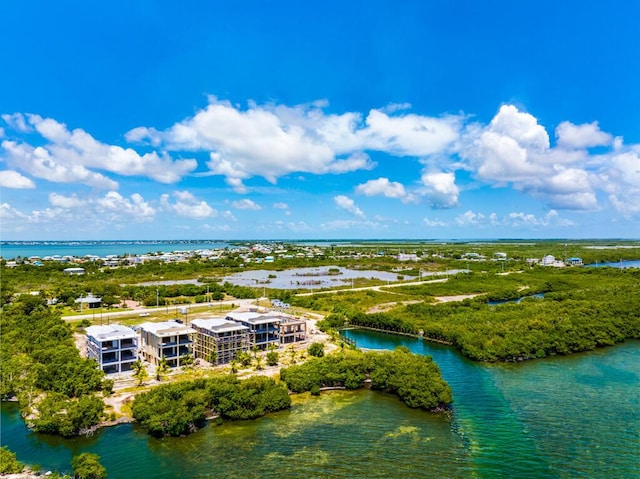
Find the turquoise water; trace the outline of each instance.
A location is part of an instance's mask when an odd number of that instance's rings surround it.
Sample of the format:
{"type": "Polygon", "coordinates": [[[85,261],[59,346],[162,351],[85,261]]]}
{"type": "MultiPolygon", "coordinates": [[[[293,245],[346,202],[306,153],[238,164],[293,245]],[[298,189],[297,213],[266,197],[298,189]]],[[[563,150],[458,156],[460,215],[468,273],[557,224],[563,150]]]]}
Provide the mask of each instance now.
{"type": "Polygon", "coordinates": [[[630,261],[608,262],[592,264],[586,265],[589,267],[610,267],[622,269],[629,268],[640,268],[640,260],[634,260],[630,261]]]}
{"type": "Polygon", "coordinates": [[[295,400],[292,409],[254,421],[226,423],[221,426],[209,425],[190,437],[156,440],[129,424],[105,429],[90,438],[67,440],[28,432],[12,404],[2,404],[2,444],[16,452],[20,461],[41,463],[45,469],[68,471],[71,455],[86,451],[98,453],[111,478],[230,477],[324,477],[569,478],[640,478],[640,342],[634,341],[593,352],[516,364],[486,365],[470,362],[447,347],[408,338],[355,330],[345,332],[364,348],[393,348],[402,344],[417,353],[432,354],[453,390],[455,405],[450,414],[437,415],[409,409],[394,397],[369,391],[335,392],[295,400]]]}
{"type": "Polygon", "coordinates": [[[66,241],[0,242],[0,256],[6,259],[21,257],[26,258],[33,256],[45,257],[58,255],[63,256],[73,256],[80,257],[88,255],[93,255],[103,257],[109,255],[136,255],[149,253],[182,251],[223,248],[230,247],[227,243],[211,241],[183,241],[66,241]]]}

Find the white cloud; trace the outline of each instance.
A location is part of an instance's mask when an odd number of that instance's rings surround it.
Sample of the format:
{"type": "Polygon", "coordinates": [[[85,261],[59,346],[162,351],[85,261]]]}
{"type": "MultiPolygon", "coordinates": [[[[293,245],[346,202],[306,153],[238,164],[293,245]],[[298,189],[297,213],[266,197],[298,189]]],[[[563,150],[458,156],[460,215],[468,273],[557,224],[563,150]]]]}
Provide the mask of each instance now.
{"type": "Polygon", "coordinates": [[[5,140],[2,145],[7,154],[7,162],[14,167],[40,178],[55,182],[80,182],[97,188],[112,189],[118,188],[116,182],[93,170],[100,170],[125,176],[145,176],[162,183],[174,183],[196,168],[197,163],[194,159],[174,160],[166,154],[159,155],[156,151],[141,155],[132,149],[102,143],[80,128],[69,131],[65,125],[50,118],[43,118],[37,115],[27,115],[25,126],[19,123],[25,121],[24,115],[18,114],[11,117],[11,122],[20,132],[23,127],[33,127],[48,143],[42,146],[34,147],[26,143],[19,143],[5,140]]]}
{"type": "Polygon", "coordinates": [[[288,209],[289,207],[287,203],[281,202],[277,202],[273,204],[273,208],[280,209],[288,209]]]}
{"type": "Polygon", "coordinates": [[[236,222],[237,220],[237,219],[230,210],[227,210],[222,213],[222,218],[228,220],[236,222]]]}
{"type": "Polygon", "coordinates": [[[102,197],[95,200],[94,206],[97,213],[104,216],[108,223],[114,223],[125,219],[135,222],[147,222],[153,220],[156,211],[140,194],[134,193],[127,198],[114,191],[110,191],[102,197]]]}
{"type": "Polygon", "coordinates": [[[252,210],[256,211],[262,209],[262,207],[254,202],[253,200],[245,198],[246,199],[239,200],[232,202],[232,206],[236,209],[252,210]]]}
{"type": "Polygon", "coordinates": [[[361,184],[356,187],[356,192],[368,196],[384,196],[390,198],[397,198],[401,199],[406,197],[407,193],[403,185],[398,182],[392,182],[387,178],[382,177],[374,180],[370,180],[363,184],[361,184]]]}
{"type": "Polygon", "coordinates": [[[16,113],[12,114],[5,114],[1,115],[1,117],[9,127],[13,129],[23,133],[31,131],[32,129],[27,123],[24,115],[20,113],[16,113]]]}
{"type": "Polygon", "coordinates": [[[380,231],[389,229],[387,225],[372,221],[362,220],[335,220],[321,224],[320,227],[322,230],[329,231],[343,230],[367,232],[367,231],[376,230],[380,231]]]}
{"type": "Polygon", "coordinates": [[[78,198],[75,194],[70,196],[65,196],[54,192],[49,194],[49,201],[52,206],[67,209],[76,208],[82,206],[86,204],[86,202],[78,198]]]}
{"type": "Polygon", "coordinates": [[[339,208],[343,209],[352,214],[359,217],[364,218],[364,214],[356,205],[353,199],[343,195],[339,195],[334,197],[334,202],[339,208]]]}
{"type": "Polygon", "coordinates": [[[423,174],[421,179],[424,186],[424,193],[428,198],[433,208],[451,208],[457,206],[458,202],[459,190],[455,183],[455,177],[454,173],[436,172],[427,172],[423,174]]]}
{"type": "Polygon", "coordinates": [[[564,121],[557,126],[556,130],[556,134],[558,145],[563,148],[572,149],[580,149],[598,146],[606,146],[611,144],[613,140],[611,135],[600,130],[597,122],[586,124],[576,125],[568,121],[564,121]]]}
{"type": "Polygon", "coordinates": [[[10,204],[5,202],[5,203],[0,204],[0,217],[3,221],[15,219],[26,219],[27,215],[24,214],[18,210],[10,206],[10,204]]]}
{"type": "Polygon", "coordinates": [[[611,157],[607,167],[601,174],[598,179],[603,182],[602,187],[609,193],[608,198],[610,202],[618,212],[619,211],[625,218],[640,217],[640,152],[632,150],[623,153],[615,154],[611,157]]]}
{"type": "Polygon", "coordinates": [[[209,205],[205,201],[197,199],[191,192],[185,191],[175,191],[171,194],[176,199],[174,203],[170,202],[170,195],[166,194],[162,195],[160,200],[161,208],[165,211],[171,211],[180,216],[196,219],[212,218],[217,216],[217,211],[209,205]]]}
{"type": "Polygon", "coordinates": [[[30,179],[13,170],[5,170],[0,172],[0,187],[6,188],[19,189],[28,189],[35,188],[35,183],[30,179]]]}
{"type": "Polygon", "coordinates": [[[0,146],[8,153],[7,160],[8,164],[35,177],[58,183],[82,183],[100,189],[118,189],[118,183],[103,175],[89,170],[81,165],[59,162],[56,157],[51,155],[50,151],[40,146],[34,148],[30,145],[17,143],[12,141],[4,140],[0,146]]]}
{"type": "Polygon", "coordinates": [[[456,117],[434,118],[411,114],[398,117],[389,116],[382,111],[374,109],[370,111],[365,121],[367,127],[361,130],[358,134],[364,139],[363,146],[367,149],[382,151],[402,156],[424,156],[443,151],[458,138],[458,133],[460,126],[460,119],[456,117]]]}
{"type": "Polygon", "coordinates": [[[559,146],[555,149],[550,147],[548,134],[532,115],[520,111],[512,105],[503,105],[487,127],[471,129],[474,139],[467,139],[459,155],[468,163],[464,167],[472,172],[481,181],[497,186],[509,185],[543,201],[553,208],[581,210],[594,210],[599,208],[596,191],[597,185],[607,183],[600,171],[607,162],[607,155],[591,156],[582,148],[593,146],[602,146],[613,142],[611,136],[600,131],[596,123],[576,126],[568,122],[561,123],[556,131],[559,146]]]}
{"type": "Polygon", "coordinates": [[[425,217],[423,220],[424,224],[429,227],[444,227],[448,226],[447,223],[437,220],[429,220],[431,219],[425,217]]]}
{"type": "Polygon", "coordinates": [[[462,227],[470,226],[479,227],[497,227],[497,226],[518,228],[525,227],[532,227],[536,228],[554,226],[572,226],[573,222],[563,218],[553,209],[547,212],[543,217],[537,217],[532,214],[520,212],[511,212],[500,219],[496,213],[491,213],[487,215],[469,210],[455,218],[456,223],[462,227]]]}
{"type": "Polygon", "coordinates": [[[241,188],[242,180],[259,175],[271,182],[284,175],[294,172],[319,174],[348,172],[364,169],[371,169],[374,165],[364,151],[376,150],[398,155],[427,155],[443,150],[457,138],[461,122],[459,117],[435,118],[417,115],[391,116],[387,113],[400,109],[371,110],[364,121],[360,113],[326,114],[322,109],[326,102],[290,107],[283,105],[258,105],[251,103],[245,111],[227,102],[211,97],[208,106],[189,118],[164,131],[143,127],[134,128],[125,137],[131,141],[147,141],[154,146],[163,145],[169,150],[182,151],[210,151],[210,159],[207,164],[211,174],[223,175],[234,188],[241,188]]]}

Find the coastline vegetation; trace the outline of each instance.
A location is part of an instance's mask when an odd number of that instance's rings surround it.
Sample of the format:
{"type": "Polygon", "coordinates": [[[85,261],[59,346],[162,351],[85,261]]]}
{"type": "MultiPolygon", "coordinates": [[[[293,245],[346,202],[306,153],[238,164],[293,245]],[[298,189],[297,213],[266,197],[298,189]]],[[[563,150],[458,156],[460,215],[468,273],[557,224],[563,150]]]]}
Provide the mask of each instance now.
{"type": "Polygon", "coordinates": [[[302,364],[283,368],[280,373],[281,378],[292,392],[300,393],[309,391],[313,394],[318,394],[324,388],[335,388],[358,389],[368,384],[373,389],[397,395],[409,407],[433,411],[447,407],[453,401],[450,387],[442,378],[439,369],[430,356],[413,354],[406,348],[400,347],[391,352],[364,352],[357,350],[345,350],[338,353],[312,359],[302,364]]]}
{"type": "Polygon", "coordinates": [[[234,375],[225,375],[219,377],[162,385],[136,396],[131,406],[134,419],[153,436],[180,436],[194,432],[204,425],[206,418],[211,417],[234,420],[243,419],[254,419],[271,412],[289,408],[291,403],[286,387],[281,383],[276,383],[272,378],[256,376],[241,380],[234,375]]]}
{"type": "MultiPolygon", "coordinates": [[[[241,270],[237,255],[211,262],[195,258],[181,264],[154,262],[134,267],[102,268],[99,262],[85,262],[86,276],[63,276],[64,265],[46,261],[43,266],[22,264],[10,269],[0,260],[1,341],[0,346],[0,395],[3,400],[17,398],[22,415],[34,430],[70,437],[90,431],[104,418],[104,404],[97,394],[114,388],[92,361],[82,358],[73,342],[71,326],[60,319],[60,308],[47,306],[47,299],[57,298],[62,304],[74,305],[76,297],[90,292],[101,297],[108,307],[129,298],[153,306],[177,301],[202,302],[227,298],[254,298],[267,290],[270,298],[278,298],[296,307],[328,315],[319,324],[323,330],[338,330],[346,326],[359,326],[414,335],[450,343],[466,356],[477,361],[513,361],[589,350],[640,336],[640,270],[605,268],[546,268],[530,265],[525,259],[540,253],[562,255],[562,243],[544,242],[532,245],[507,244],[415,244],[402,250],[419,253],[424,260],[417,264],[402,263],[388,255],[399,245],[349,246],[330,248],[323,257],[297,259],[280,263],[245,265],[254,269],[282,269],[291,267],[336,265],[359,269],[400,270],[413,278],[426,270],[467,269],[471,272],[391,287],[380,281],[375,290],[324,291],[304,296],[291,291],[246,287],[216,283],[218,276],[241,270]],[[143,286],[130,283],[196,277],[202,284],[143,286]],[[464,257],[467,251],[490,257],[497,251],[506,251],[510,261],[474,261],[464,257]],[[475,297],[441,304],[437,297],[463,295],[475,297]],[[524,298],[521,302],[492,305],[489,301],[505,301],[524,298]]],[[[291,406],[287,391],[318,393],[324,387],[360,388],[366,383],[375,389],[397,395],[410,406],[431,410],[451,403],[451,393],[434,363],[400,350],[389,354],[349,351],[325,355],[321,343],[309,346],[310,361],[281,370],[281,384],[267,378],[239,379],[233,376],[167,384],[137,395],[132,406],[133,415],[150,434],[180,436],[201,427],[206,417],[218,416],[222,419],[248,419],[291,406]]],[[[620,258],[638,259],[640,248],[594,250],[578,244],[568,253],[583,256],[586,263],[620,258]]],[[[268,365],[277,365],[281,357],[273,350],[265,355],[268,365]]],[[[249,353],[239,356],[240,362],[251,363],[249,353]]],[[[160,368],[155,375],[161,380],[165,372],[160,368]]],[[[291,363],[295,363],[295,350],[291,350],[291,363]]]]}
{"type": "Polygon", "coordinates": [[[73,341],[71,328],[58,315],[48,308],[44,299],[38,296],[21,295],[10,305],[4,306],[0,320],[2,339],[0,343],[0,395],[2,399],[17,398],[22,415],[36,431],[58,434],[65,436],[74,436],[95,426],[103,418],[104,402],[94,395],[101,390],[104,373],[96,367],[95,361],[82,358],[73,341]]]}
{"type": "Polygon", "coordinates": [[[482,361],[511,361],[591,350],[598,347],[612,345],[625,339],[640,338],[640,271],[590,268],[557,270],[539,268],[532,271],[504,276],[477,274],[458,275],[447,282],[395,288],[409,296],[476,293],[482,296],[462,301],[434,304],[423,302],[401,306],[387,312],[370,314],[350,308],[346,305],[335,305],[334,311],[320,326],[326,329],[338,329],[348,325],[360,326],[415,335],[423,334],[425,338],[449,342],[471,359],[482,361]],[[518,304],[509,303],[496,305],[487,304],[491,300],[508,300],[524,296],[530,296],[518,304]],[[544,299],[534,298],[533,293],[544,293],[544,299]]]}

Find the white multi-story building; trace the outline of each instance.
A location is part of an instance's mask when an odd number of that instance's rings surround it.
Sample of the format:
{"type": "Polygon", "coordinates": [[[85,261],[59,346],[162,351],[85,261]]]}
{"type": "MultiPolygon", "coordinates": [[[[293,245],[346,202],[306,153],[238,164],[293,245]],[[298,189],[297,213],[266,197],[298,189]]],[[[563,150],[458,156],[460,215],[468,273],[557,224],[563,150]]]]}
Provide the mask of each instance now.
{"type": "Polygon", "coordinates": [[[178,321],[167,321],[163,322],[145,322],[137,327],[140,334],[140,353],[145,360],[156,366],[162,357],[166,358],[167,364],[171,367],[179,367],[181,364],[181,358],[186,355],[192,356],[192,352],[193,337],[196,332],[194,329],[178,321]]]}
{"type": "Polygon", "coordinates": [[[110,325],[92,326],[86,328],[87,344],[87,356],[94,359],[98,362],[100,368],[106,373],[117,373],[131,370],[131,365],[137,358],[138,337],[136,332],[131,328],[117,324],[110,325]]]}

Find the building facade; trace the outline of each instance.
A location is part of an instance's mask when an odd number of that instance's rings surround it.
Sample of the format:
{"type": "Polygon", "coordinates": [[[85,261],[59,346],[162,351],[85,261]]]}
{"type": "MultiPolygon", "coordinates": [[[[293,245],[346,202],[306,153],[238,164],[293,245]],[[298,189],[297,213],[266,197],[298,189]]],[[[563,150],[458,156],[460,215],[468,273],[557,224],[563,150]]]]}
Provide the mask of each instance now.
{"type": "Polygon", "coordinates": [[[265,350],[271,345],[277,348],[280,344],[279,335],[279,327],[281,320],[279,317],[267,313],[249,312],[229,312],[226,319],[230,321],[234,321],[248,327],[253,337],[253,346],[255,346],[260,350],[265,350]]]}
{"type": "Polygon", "coordinates": [[[112,325],[92,326],[86,328],[87,344],[87,353],[88,357],[96,360],[100,368],[107,374],[123,372],[131,370],[132,363],[137,359],[138,341],[138,334],[131,328],[117,324],[112,325]]]}
{"type": "Polygon", "coordinates": [[[171,367],[177,367],[181,366],[181,358],[184,356],[193,356],[193,337],[196,332],[193,328],[176,321],[166,321],[164,322],[146,322],[138,326],[140,337],[139,343],[141,356],[147,361],[153,365],[157,365],[162,357],[166,358],[167,364],[171,367]]]}
{"type": "Polygon", "coordinates": [[[223,364],[231,362],[236,357],[238,353],[243,351],[247,352],[250,351],[254,343],[254,337],[249,327],[237,322],[228,320],[221,318],[208,318],[206,319],[195,319],[191,321],[191,325],[196,332],[194,343],[194,351],[195,357],[203,359],[213,364],[223,364]]]}

